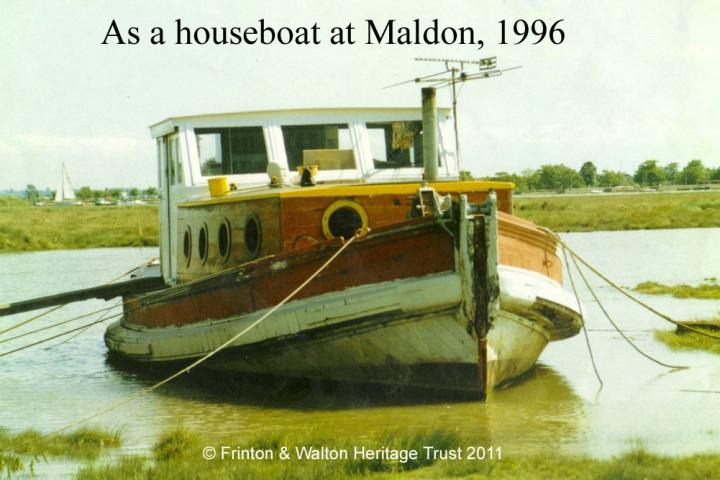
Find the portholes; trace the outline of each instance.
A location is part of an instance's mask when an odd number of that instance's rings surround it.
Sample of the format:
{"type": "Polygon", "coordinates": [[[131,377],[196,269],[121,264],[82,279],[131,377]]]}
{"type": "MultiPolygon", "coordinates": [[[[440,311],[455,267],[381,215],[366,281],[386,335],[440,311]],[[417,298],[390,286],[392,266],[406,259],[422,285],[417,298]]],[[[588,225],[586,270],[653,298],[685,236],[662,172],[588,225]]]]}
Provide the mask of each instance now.
{"type": "Polygon", "coordinates": [[[324,235],[329,239],[340,237],[348,239],[354,236],[358,230],[363,230],[362,236],[367,231],[368,223],[368,219],[367,214],[361,205],[355,202],[347,200],[339,200],[326,209],[322,218],[322,227],[324,235]]]}
{"type": "Polygon", "coordinates": [[[203,224],[199,231],[198,238],[198,256],[203,265],[206,261],[208,256],[208,238],[207,225],[203,224]]]}
{"type": "Polygon", "coordinates": [[[258,217],[252,212],[248,217],[245,223],[244,234],[244,241],[247,253],[249,258],[255,258],[259,254],[261,245],[261,226],[258,217]]]}
{"type": "Polygon", "coordinates": [[[183,253],[187,267],[189,264],[191,259],[192,247],[192,239],[191,230],[189,226],[187,226],[183,238],[183,253]]]}
{"type": "Polygon", "coordinates": [[[225,221],[219,226],[218,231],[218,252],[223,261],[227,261],[231,250],[232,240],[231,235],[232,237],[231,230],[229,220],[225,219],[225,221]]]}

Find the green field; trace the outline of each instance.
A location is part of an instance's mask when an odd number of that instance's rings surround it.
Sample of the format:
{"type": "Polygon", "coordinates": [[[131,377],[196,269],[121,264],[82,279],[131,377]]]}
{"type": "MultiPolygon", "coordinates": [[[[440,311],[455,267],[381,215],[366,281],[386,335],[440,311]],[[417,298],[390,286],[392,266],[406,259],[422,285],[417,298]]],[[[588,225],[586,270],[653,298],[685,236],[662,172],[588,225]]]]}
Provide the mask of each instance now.
{"type": "Polygon", "coordinates": [[[58,207],[53,205],[45,206],[33,206],[23,201],[12,199],[0,199],[0,252],[8,252],[105,247],[156,246],[158,241],[158,229],[157,206],[134,206],[130,207],[112,206],[99,207],[94,205],[58,207]]]}
{"type": "Polygon", "coordinates": [[[572,196],[558,195],[550,197],[515,196],[514,214],[531,220],[538,224],[559,232],[598,231],[709,227],[720,227],[720,192],[688,192],[686,193],[658,193],[611,195],[594,195],[572,196]]]}
{"type": "MultiPolygon", "coordinates": [[[[612,195],[590,195],[578,196],[558,195],[551,197],[516,196],[514,213],[559,232],[704,227],[720,227],[720,193],[713,192],[695,193],[659,193],[612,195]]],[[[157,206],[99,207],[90,205],[74,207],[32,206],[21,200],[5,198],[0,200],[0,252],[4,252],[102,247],[153,246],[158,242],[157,206]]]]}

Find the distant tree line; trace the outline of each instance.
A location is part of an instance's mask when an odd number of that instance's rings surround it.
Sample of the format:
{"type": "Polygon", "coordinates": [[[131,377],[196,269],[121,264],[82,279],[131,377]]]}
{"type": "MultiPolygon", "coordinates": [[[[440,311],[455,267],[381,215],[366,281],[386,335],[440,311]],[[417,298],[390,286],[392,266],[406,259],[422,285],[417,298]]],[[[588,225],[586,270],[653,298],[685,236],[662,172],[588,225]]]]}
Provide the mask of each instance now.
{"type": "MultiPolygon", "coordinates": [[[[620,171],[604,170],[599,173],[593,162],[587,161],[577,171],[562,164],[544,165],[537,169],[526,169],[519,173],[498,172],[487,180],[505,181],[514,182],[518,191],[549,190],[562,190],[574,188],[591,187],[610,188],[624,186],[641,186],[657,187],[661,185],[701,185],[713,182],[720,182],[720,168],[706,168],[700,159],[691,160],[681,170],[678,162],[673,162],[661,167],[656,159],[649,159],[642,163],[632,175],[620,171]]],[[[468,178],[469,172],[461,172],[461,177],[468,178]]]]}
{"type": "MultiPolygon", "coordinates": [[[[93,189],[88,186],[84,186],[75,191],[76,199],[87,202],[102,199],[116,201],[122,199],[157,198],[158,194],[157,188],[152,187],[142,190],[135,188],[126,189],[120,188],[106,188],[103,190],[93,189]]],[[[31,184],[26,186],[25,194],[26,198],[32,202],[38,201],[42,197],[41,192],[33,185],[31,184]]],[[[51,191],[50,198],[54,197],[56,191],[51,191]]]]}

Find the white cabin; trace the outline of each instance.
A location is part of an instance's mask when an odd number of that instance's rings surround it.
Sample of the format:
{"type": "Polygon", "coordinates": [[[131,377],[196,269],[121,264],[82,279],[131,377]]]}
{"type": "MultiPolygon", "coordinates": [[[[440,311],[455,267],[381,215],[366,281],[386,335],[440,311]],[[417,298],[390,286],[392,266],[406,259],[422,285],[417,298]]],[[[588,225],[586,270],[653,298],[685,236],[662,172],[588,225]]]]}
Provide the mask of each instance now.
{"type": "MultiPolygon", "coordinates": [[[[300,188],[299,166],[319,165],[316,181],[320,183],[383,183],[421,180],[423,175],[422,142],[422,112],[420,108],[338,108],[265,111],[172,117],[151,126],[151,136],[157,140],[159,187],[163,204],[160,211],[161,235],[161,252],[164,278],[172,283],[175,277],[171,260],[177,252],[176,225],[178,203],[209,198],[208,179],[222,175],[238,190],[267,186],[270,182],[268,169],[285,172],[283,183],[300,188]]],[[[437,108],[439,180],[458,179],[459,170],[450,108],[437,108]]]]}

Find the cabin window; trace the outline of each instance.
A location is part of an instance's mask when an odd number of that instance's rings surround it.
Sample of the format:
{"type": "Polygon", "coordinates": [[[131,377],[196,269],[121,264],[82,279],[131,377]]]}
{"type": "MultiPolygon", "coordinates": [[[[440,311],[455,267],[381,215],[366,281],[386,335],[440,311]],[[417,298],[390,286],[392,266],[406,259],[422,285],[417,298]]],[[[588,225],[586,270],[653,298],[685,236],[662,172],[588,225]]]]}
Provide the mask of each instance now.
{"type": "Polygon", "coordinates": [[[259,253],[261,245],[261,229],[258,217],[254,214],[250,214],[246,220],[244,232],[244,240],[248,258],[255,258],[259,253]]]}
{"type": "MultiPolygon", "coordinates": [[[[366,123],[367,129],[370,139],[374,168],[381,169],[414,168],[423,168],[422,125],[421,121],[394,121],[386,122],[366,123]]],[[[438,166],[441,161],[438,157],[438,166]]]]}
{"type": "Polygon", "coordinates": [[[326,125],[302,125],[282,126],[283,137],[289,168],[293,170],[302,165],[318,165],[321,170],[339,170],[356,168],[349,128],[347,124],[328,124],[326,125]]]}
{"type": "Polygon", "coordinates": [[[262,127],[234,127],[232,128],[199,128],[195,129],[198,153],[202,176],[209,176],[233,174],[265,173],[268,163],[268,156],[262,127]]]}
{"type": "Polygon", "coordinates": [[[225,261],[229,256],[231,243],[231,230],[229,220],[225,219],[225,221],[219,226],[218,233],[218,249],[220,257],[225,261]]]}
{"type": "Polygon", "coordinates": [[[198,256],[203,265],[206,261],[208,256],[208,240],[207,225],[203,224],[199,232],[198,237],[198,256]]]}

